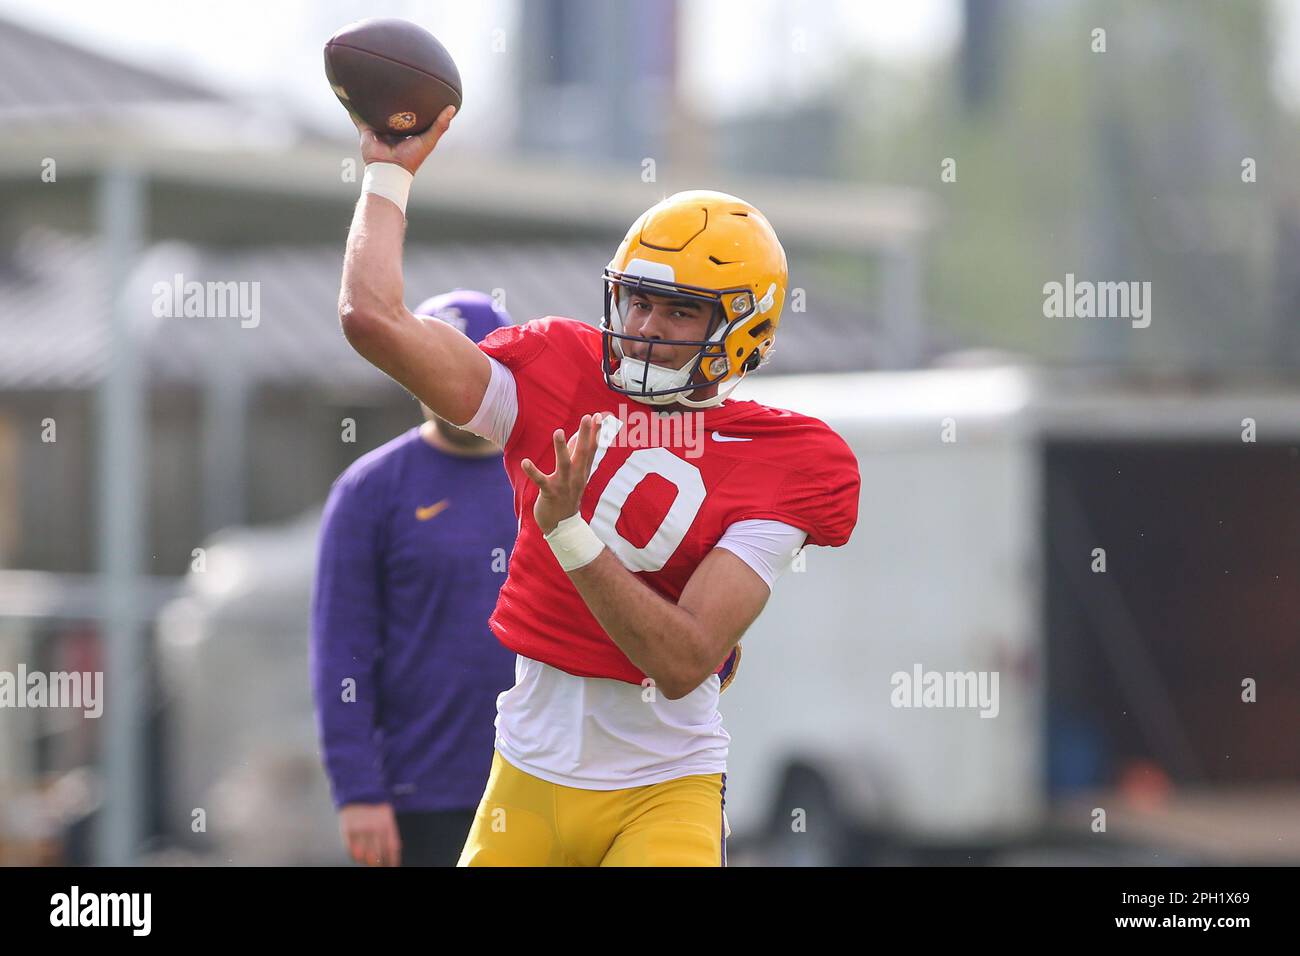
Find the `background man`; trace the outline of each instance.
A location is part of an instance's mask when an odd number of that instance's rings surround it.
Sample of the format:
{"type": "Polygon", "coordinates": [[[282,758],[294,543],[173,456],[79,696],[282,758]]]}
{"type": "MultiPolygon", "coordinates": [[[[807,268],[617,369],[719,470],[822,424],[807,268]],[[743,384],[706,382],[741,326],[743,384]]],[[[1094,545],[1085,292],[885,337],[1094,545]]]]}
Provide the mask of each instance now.
{"type": "MultiPolygon", "coordinates": [[[[496,694],[513,685],[514,656],[492,634],[487,625],[506,572],[517,529],[510,488],[498,446],[441,420],[424,406],[426,422],[357,460],[333,485],[323,516],[312,609],[311,670],[321,748],[345,844],[353,860],[372,865],[452,865],[457,861],[492,762],[496,694]]],[[[476,341],[512,321],[483,293],[458,291],[429,300],[415,312],[425,321],[445,321],[476,341]]]]}

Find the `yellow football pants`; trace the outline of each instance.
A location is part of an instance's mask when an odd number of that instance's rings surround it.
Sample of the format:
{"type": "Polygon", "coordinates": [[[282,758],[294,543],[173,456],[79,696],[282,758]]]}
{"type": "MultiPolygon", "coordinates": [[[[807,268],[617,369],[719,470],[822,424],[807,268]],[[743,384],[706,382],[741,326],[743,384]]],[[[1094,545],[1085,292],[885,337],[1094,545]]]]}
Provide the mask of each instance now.
{"type": "Polygon", "coordinates": [[[521,771],[495,752],[489,779],[457,866],[725,866],[724,813],[725,773],[692,775],[652,785],[614,790],[587,790],[553,784],[521,771]]]}

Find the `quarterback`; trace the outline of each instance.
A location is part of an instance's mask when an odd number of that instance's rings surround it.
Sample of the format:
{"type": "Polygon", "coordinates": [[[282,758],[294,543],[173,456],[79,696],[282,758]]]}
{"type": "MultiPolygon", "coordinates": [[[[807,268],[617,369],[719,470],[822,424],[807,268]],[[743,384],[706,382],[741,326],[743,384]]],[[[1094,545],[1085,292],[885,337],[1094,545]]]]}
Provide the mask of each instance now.
{"type": "Polygon", "coordinates": [[[725,866],[725,774],[729,738],[718,714],[718,696],[737,668],[740,638],[762,610],[775,580],[804,545],[842,546],[856,523],[860,483],[855,455],[827,425],[811,417],[727,397],[737,384],[766,360],[777,333],[787,282],[786,254],[760,211],[733,196],[711,191],[679,192],[638,217],[604,271],[604,319],[600,328],[554,315],[494,331],[477,345],[446,323],[419,318],[404,307],[401,265],[406,200],[411,180],[451,122],[451,107],[428,132],[391,144],[361,128],[365,178],[346,248],[339,308],[344,335],[358,352],[409,390],[438,416],[502,445],[520,531],[489,627],[516,656],[515,685],[498,697],[493,768],[459,861],[461,865],[725,866]]]}

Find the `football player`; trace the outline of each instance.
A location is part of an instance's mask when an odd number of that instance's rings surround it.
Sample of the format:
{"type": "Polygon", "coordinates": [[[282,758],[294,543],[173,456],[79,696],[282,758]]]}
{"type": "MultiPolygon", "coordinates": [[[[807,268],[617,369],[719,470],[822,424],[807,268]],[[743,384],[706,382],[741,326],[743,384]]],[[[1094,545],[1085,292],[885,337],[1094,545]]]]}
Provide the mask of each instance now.
{"type": "Polygon", "coordinates": [[[351,345],[442,417],[503,446],[520,527],[509,571],[489,626],[516,655],[516,684],[498,698],[495,747],[489,780],[459,862],[463,865],[725,865],[725,775],[728,741],[717,707],[723,680],[734,670],[739,640],[764,607],[774,581],[804,545],[841,546],[856,523],[860,482],[855,457],[842,439],[818,419],[726,396],[771,353],[788,283],[785,254],[761,212],[733,196],[709,191],[681,192],[652,207],[634,222],[604,273],[605,315],[601,329],[570,318],[548,317],[494,332],[477,346],[448,325],[413,316],[404,306],[401,264],[405,203],[412,177],[451,123],[451,107],[428,132],[393,144],[362,127],[364,189],[349,232],[340,300],[341,325],[351,345]]]}

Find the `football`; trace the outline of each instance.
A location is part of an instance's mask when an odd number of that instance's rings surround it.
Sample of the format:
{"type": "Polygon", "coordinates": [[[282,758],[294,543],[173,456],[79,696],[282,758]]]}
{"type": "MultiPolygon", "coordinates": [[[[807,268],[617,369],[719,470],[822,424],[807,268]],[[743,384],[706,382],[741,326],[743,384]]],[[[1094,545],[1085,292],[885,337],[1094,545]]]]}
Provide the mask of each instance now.
{"type": "Polygon", "coordinates": [[[458,67],[444,46],[432,34],[410,21],[396,18],[369,18],[343,27],[326,42],[324,50],[325,71],[330,85],[344,107],[371,128],[391,136],[415,135],[427,130],[449,104],[461,108],[462,90],[458,67]]]}

